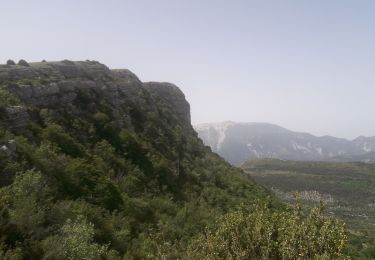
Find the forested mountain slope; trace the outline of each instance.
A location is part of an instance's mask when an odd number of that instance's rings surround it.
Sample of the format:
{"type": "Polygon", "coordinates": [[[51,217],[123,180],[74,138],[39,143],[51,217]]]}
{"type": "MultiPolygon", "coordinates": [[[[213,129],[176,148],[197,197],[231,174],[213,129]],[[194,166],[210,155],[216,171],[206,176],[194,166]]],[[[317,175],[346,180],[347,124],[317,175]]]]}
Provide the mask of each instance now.
{"type": "Polygon", "coordinates": [[[234,259],[246,259],[253,257],[259,259],[294,259],[301,254],[307,257],[322,256],[332,258],[343,256],[345,238],[342,223],[313,212],[305,218],[300,212],[286,209],[240,170],[231,166],[204,146],[190,124],[190,108],[182,92],[171,83],[143,83],[129,70],[112,70],[95,61],[75,62],[65,60],[61,62],[47,62],[0,65],[0,258],[9,259],[234,259]],[[304,238],[310,229],[310,238],[304,238]],[[258,233],[266,227],[269,231],[258,233]],[[246,229],[246,234],[238,231],[246,229]],[[301,241],[296,243],[291,238],[301,241]]]}

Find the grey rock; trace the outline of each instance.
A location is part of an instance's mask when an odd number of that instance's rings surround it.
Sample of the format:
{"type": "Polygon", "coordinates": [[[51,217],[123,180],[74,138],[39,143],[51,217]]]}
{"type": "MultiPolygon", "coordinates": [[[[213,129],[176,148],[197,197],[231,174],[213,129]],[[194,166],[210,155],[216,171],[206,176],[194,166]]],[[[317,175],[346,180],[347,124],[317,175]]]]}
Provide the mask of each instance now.
{"type": "Polygon", "coordinates": [[[11,156],[12,153],[6,145],[2,145],[1,147],[0,145],[0,155],[11,156]]]}
{"type": "Polygon", "coordinates": [[[170,83],[149,82],[144,84],[150,92],[156,96],[161,100],[170,105],[172,109],[176,112],[179,118],[185,123],[190,124],[191,119],[190,112],[190,104],[187,102],[183,93],[178,87],[170,83]]]}
{"type": "Polygon", "coordinates": [[[36,78],[38,76],[32,68],[23,66],[16,65],[14,66],[7,66],[9,67],[1,66],[0,69],[0,82],[5,81],[17,81],[23,79],[32,80],[36,78]]]}
{"type": "Polygon", "coordinates": [[[16,141],[14,140],[9,140],[6,145],[7,147],[12,153],[16,152],[17,148],[16,141]]]}
{"type": "Polygon", "coordinates": [[[6,113],[6,118],[4,124],[5,122],[6,127],[16,132],[22,132],[24,128],[26,128],[29,122],[29,115],[27,111],[27,108],[22,106],[10,106],[5,109],[6,113]]]}
{"type": "Polygon", "coordinates": [[[15,140],[9,140],[6,144],[0,145],[0,155],[10,156],[14,154],[16,151],[16,144],[15,140]]]}
{"type": "Polygon", "coordinates": [[[126,69],[116,70],[110,70],[107,66],[95,61],[71,61],[65,60],[60,62],[42,62],[30,63],[29,67],[17,65],[13,66],[0,65],[0,84],[11,93],[20,99],[24,106],[18,107],[9,107],[5,110],[7,115],[6,122],[8,128],[18,130],[27,126],[29,119],[26,107],[31,106],[39,108],[50,108],[60,112],[81,113],[83,108],[88,111],[95,111],[95,100],[105,99],[113,108],[114,126],[133,129],[131,112],[130,105],[158,113],[156,102],[163,102],[171,108],[182,123],[190,124],[190,106],[183,94],[175,85],[168,83],[142,83],[135,74],[126,69]]]}
{"type": "Polygon", "coordinates": [[[76,81],[70,80],[61,80],[63,81],[59,81],[57,84],[59,88],[60,92],[64,93],[73,92],[75,90],[77,83],[76,81]]]}

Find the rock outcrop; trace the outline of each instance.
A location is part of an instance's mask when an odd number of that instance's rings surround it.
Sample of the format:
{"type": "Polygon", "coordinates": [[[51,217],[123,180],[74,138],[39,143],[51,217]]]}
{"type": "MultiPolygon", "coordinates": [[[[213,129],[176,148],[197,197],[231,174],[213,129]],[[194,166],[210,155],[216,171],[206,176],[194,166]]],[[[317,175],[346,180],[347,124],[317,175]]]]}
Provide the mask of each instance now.
{"type": "Polygon", "coordinates": [[[6,107],[6,116],[2,123],[12,130],[17,130],[26,127],[28,119],[28,108],[35,106],[39,108],[52,109],[73,115],[83,111],[89,115],[90,111],[98,110],[99,104],[92,101],[99,97],[112,105],[112,113],[116,126],[133,128],[131,120],[132,114],[136,113],[132,107],[141,107],[151,112],[160,113],[151,102],[145,103],[143,96],[152,96],[155,102],[164,102],[175,110],[181,122],[190,124],[190,107],[183,94],[175,85],[168,83],[142,83],[135,74],[126,69],[116,70],[110,70],[107,66],[95,61],[80,61],[76,62],[66,60],[59,62],[43,62],[31,63],[27,66],[23,65],[0,65],[0,87],[8,91],[20,100],[23,105],[15,107],[6,107]]]}
{"type": "Polygon", "coordinates": [[[13,131],[18,133],[23,131],[24,128],[26,128],[29,122],[29,115],[25,106],[10,106],[5,109],[5,117],[2,121],[3,125],[7,128],[13,131]]]}
{"type": "Polygon", "coordinates": [[[185,121],[190,123],[191,118],[190,117],[190,106],[188,102],[187,103],[183,93],[178,87],[170,83],[149,82],[144,84],[150,92],[161,98],[165,102],[170,104],[177,114],[181,120],[185,121]]]}
{"type": "Polygon", "coordinates": [[[82,61],[76,62],[65,60],[60,62],[42,62],[30,63],[29,66],[13,65],[0,65],[0,83],[3,82],[21,80],[42,80],[42,79],[54,81],[66,79],[79,78],[84,78],[97,79],[102,78],[109,77],[111,73],[108,67],[95,61],[82,61]]]}
{"type": "Polygon", "coordinates": [[[16,152],[17,148],[17,146],[15,140],[10,140],[5,143],[6,144],[1,144],[0,147],[0,155],[10,156],[16,152]]]}

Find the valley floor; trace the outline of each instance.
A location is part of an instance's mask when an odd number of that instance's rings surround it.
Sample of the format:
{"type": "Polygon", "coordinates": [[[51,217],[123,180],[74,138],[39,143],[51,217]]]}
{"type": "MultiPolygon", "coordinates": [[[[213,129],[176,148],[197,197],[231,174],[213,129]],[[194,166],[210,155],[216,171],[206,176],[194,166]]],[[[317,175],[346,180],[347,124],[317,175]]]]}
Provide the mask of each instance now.
{"type": "Polygon", "coordinates": [[[287,202],[292,203],[295,199],[296,192],[303,205],[310,206],[323,202],[327,213],[339,217],[347,223],[350,243],[349,250],[354,259],[375,259],[375,165],[360,163],[305,162],[287,161],[268,159],[249,161],[243,164],[242,168],[256,180],[260,184],[272,190],[278,197],[287,202]]]}

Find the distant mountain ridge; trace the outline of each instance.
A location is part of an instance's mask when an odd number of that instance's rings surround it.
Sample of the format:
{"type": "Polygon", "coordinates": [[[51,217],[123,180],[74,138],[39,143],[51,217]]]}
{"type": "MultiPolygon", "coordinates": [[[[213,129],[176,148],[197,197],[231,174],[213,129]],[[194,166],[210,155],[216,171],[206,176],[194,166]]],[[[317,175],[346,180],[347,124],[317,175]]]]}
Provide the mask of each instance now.
{"type": "Polygon", "coordinates": [[[330,136],[323,136],[319,137],[312,134],[292,131],[277,125],[266,123],[238,123],[230,121],[225,122],[200,124],[193,127],[206,145],[210,146],[212,150],[220,155],[229,162],[233,164],[238,165],[245,161],[250,159],[267,158],[273,158],[287,160],[335,161],[354,161],[375,162],[375,137],[368,137],[360,136],[353,140],[349,140],[330,136]]]}

